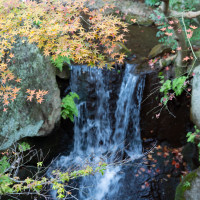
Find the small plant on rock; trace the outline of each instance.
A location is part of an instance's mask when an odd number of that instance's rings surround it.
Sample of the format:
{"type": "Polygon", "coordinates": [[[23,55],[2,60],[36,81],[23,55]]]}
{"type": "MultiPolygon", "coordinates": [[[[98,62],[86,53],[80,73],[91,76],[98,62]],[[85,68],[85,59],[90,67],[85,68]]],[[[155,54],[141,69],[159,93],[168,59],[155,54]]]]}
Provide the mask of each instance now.
{"type": "Polygon", "coordinates": [[[66,97],[62,99],[62,102],[61,107],[64,109],[61,111],[61,115],[65,120],[67,117],[73,122],[74,120],[74,115],[77,116],[78,116],[78,110],[74,101],[75,98],[79,99],[79,98],[78,94],[71,92],[67,95],[66,96],[66,97]]]}

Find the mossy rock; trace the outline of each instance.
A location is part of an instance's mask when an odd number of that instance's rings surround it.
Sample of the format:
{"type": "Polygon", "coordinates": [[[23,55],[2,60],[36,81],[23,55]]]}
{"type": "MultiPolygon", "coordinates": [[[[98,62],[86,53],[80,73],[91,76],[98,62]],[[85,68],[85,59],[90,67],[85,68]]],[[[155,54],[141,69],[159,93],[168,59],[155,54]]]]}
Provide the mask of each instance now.
{"type": "Polygon", "coordinates": [[[161,55],[167,53],[171,52],[172,49],[169,47],[163,44],[157,44],[157,45],[153,47],[148,56],[149,59],[151,59],[161,55]]]}
{"type": "Polygon", "coordinates": [[[14,59],[10,61],[8,68],[13,72],[15,76],[21,79],[21,83],[13,83],[13,87],[16,86],[21,88],[19,93],[17,97],[14,102],[9,103],[7,112],[3,112],[3,104],[4,103],[0,102],[0,114],[1,112],[0,121],[0,150],[9,148],[13,143],[25,137],[30,137],[46,135],[50,133],[58,122],[59,122],[60,118],[61,106],[60,91],[57,84],[56,79],[55,69],[50,62],[49,58],[44,56],[35,44],[30,44],[27,40],[23,43],[21,38],[18,37],[14,46],[11,52],[15,55],[14,59]],[[49,91],[48,93],[44,98],[45,102],[41,104],[37,103],[36,97],[31,101],[33,102],[27,101],[27,89],[36,90],[36,91],[43,90],[49,91]]]}
{"type": "Polygon", "coordinates": [[[134,23],[130,20],[132,19],[136,19],[136,23],[137,25],[146,26],[152,26],[154,22],[153,21],[153,20],[140,16],[139,15],[127,14],[126,17],[126,19],[125,19],[127,23],[133,24],[134,23]]]}
{"type": "Polygon", "coordinates": [[[129,55],[131,54],[131,52],[123,43],[119,42],[115,43],[117,44],[116,51],[118,51],[122,53],[126,53],[124,54],[129,55]]]}
{"type": "Polygon", "coordinates": [[[193,188],[194,188],[194,182],[196,178],[200,179],[200,168],[197,169],[191,172],[187,175],[185,176],[181,182],[177,187],[176,189],[175,200],[189,200],[189,199],[193,200],[197,200],[199,199],[188,197],[187,190],[190,195],[191,195],[192,192],[189,191],[193,188]]]}

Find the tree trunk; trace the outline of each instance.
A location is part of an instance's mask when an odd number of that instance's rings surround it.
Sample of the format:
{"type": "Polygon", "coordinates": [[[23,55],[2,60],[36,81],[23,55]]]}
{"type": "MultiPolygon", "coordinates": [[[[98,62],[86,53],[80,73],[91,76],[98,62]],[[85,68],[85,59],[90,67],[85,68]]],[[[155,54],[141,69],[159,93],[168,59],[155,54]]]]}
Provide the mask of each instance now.
{"type": "Polygon", "coordinates": [[[177,56],[175,60],[175,75],[176,77],[181,75],[186,72],[186,65],[183,61],[183,58],[186,57],[187,53],[187,45],[185,39],[185,32],[182,30],[181,25],[178,19],[172,16],[171,17],[171,13],[169,9],[169,0],[162,0],[163,2],[163,7],[162,9],[164,14],[165,14],[167,22],[172,21],[175,23],[171,24],[172,28],[173,27],[175,35],[175,40],[177,41],[178,45],[178,47],[182,47],[180,48],[182,49],[177,52],[177,56]]]}

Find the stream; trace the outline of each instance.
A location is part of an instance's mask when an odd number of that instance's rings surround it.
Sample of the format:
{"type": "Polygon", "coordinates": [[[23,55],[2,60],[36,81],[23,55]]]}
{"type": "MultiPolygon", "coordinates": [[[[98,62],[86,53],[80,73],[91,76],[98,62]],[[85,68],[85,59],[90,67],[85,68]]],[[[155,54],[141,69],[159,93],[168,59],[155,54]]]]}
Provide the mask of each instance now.
{"type": "MultiPolygon", "coordinates": [[[[73,183],[78,190],[74,189],[73,195],[80,200],[92,200],[129,199],[127,195],[130,190],[126,187],[131,181],[133,185],[136,180],[133,173],[132,177],[126,175],[127,170],[130,170],[127,164],[134,163],[134,160],[142,156],[142,144],[140,136],[140,106],[144,84],[144,76],[134,75],[134,64],[125,64],[125,70],[111,70],[92,68],[85,66],[72,66],[70,87],[72,92],[76,92],[80,96],[80,100],[76,103],[79,113],[78,117],[75,117],[74,128],[74,145],[73,149],[68,156],[63,155],[52,164],[51,168],[59,168],[63,170],[75,169],[88,164],[95,165],[100,162],[106,162],[108,166],[103,176],[99,173],[90,176],[84,177],[73,183]],[[117,85],[113,86],[112,79],[113,76],[118,76],[117,85]]],[[[52,193],[52,194],[56,200],[56,194],[52,193]]]]}

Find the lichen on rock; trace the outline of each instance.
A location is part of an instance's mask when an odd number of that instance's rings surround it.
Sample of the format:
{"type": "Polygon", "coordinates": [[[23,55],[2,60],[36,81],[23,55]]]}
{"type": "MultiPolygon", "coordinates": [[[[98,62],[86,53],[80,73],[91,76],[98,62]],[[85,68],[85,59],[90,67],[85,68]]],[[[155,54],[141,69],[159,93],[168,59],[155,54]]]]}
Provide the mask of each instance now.
{"type": "Polygon", "coordinates": [[[9,147],[15,142],[20,139],[24,137],[31,136],[38,136],[45,135],[51,132],[56,124],[60,118],[60,114],[61,110],[60,105],[61,104],[60,93],[56,81],[55,68],[51,64],[49,59],[44,57],[40,51],[35,44],[29,44],[28,42],[22,43],[21,39],[18,38],[16,43],[12,51],[14,57],[10,62],[9,68],[15,75],[21,79],[21,83],[18,83],[18,87],[21,87],[19,94],[15,100],[9,104],[7,112],[3,112],[3,106],[1,102],[0,110],[1,114],[0,119],[0,149],[4,149],[9,147]],[[39,89],[48,91],[48,95],[45,95],[45,101],[41,104],[37,103],[35,98],[31,102],[26,100],[27,95],[26,90],[29,89],[38,91],[39,89]]]}

